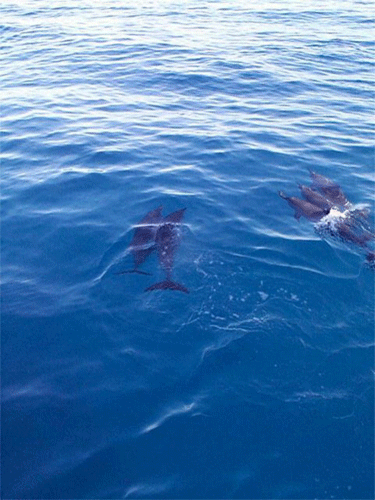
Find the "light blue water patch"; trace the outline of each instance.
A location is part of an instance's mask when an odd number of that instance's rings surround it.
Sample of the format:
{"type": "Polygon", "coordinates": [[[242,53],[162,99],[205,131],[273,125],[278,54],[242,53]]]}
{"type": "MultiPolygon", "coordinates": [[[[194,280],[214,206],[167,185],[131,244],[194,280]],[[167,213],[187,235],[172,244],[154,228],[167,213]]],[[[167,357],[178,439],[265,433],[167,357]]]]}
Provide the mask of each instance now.
{"type": "Polygon", "coordinates": [[[374,275],[367,255],[374,251],[373,37],[374,23],[370,2],[353,0],[333,3],[268,1],[257,5],[241,1],[135,2],[5,1],[1,5],[2,65],[0,71],[1,92],[2,430],[2,492],[4,498],[300,498],[374,499],[374,275]],[[162,204],[164,216],[186,207],[174,248],[171,277],[191,292],[144,290],[169,275],[157,247],[139,267],[151,275],[117,274],[135,265],[129,246],[140,219],[162,204]],[[310,169],[338,183],[352,206],[365,211],[358,225],[342,228],[340,238],[331,225],[322,227],[303,217],[298,222],[291,207],[277,193],[301,197],[298,184],[310,184],[310,169]]]}

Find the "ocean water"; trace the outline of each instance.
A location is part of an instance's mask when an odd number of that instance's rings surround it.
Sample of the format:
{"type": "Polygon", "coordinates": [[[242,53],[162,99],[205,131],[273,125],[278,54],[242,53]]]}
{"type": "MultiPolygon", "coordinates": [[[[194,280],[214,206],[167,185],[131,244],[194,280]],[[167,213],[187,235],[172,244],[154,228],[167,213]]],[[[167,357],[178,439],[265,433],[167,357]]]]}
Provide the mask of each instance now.
{"type": "Polygon", "coordinates": [[[355,0],[331,1],[143,1],[3,0],[0,7],[2,51],[0,74],[1,92],[2,498],[34,499],[129,498],[374,499],[374,271],[366,264],[364,248],[320,235],[310,220],[293,218],[293,211],[277,192],[298,196],[298,183],[309,184],[309,169],[338,182],[352,204],[370,209],[368,227],[374,228],[374,23],[372,2],[355,0]],[[165,276],[155,251],[140,268],[152,275],[116,274],[133,266],[128,247],[139,220],[162,204],[164,215],[186,207],[172,277],[191,292],[144,290],[165,276]]]}

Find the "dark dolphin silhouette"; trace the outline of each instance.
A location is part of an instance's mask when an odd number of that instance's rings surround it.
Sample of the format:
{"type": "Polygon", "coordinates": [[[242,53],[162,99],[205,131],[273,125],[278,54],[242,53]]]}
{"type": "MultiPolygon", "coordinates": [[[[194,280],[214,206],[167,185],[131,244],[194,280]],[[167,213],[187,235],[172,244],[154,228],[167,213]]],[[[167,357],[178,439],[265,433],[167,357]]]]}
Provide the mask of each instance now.
{"type": "Polygon", "coordinates": [[[311,170],[309,170],[310,176],[313,182],[313,184],[319,187],[326,186],[338,186],[337,183],[326,177],[311,170]]]}
{"type": "Polygon", "coordinates": [[[155,240],[157,248],[158,256],[160,263],[166,274],[166,279],[163,281],[150,286],[144,291],[160,290],[164,290],[168,289],[180,291],[185,293],[189,293],[189,290],[184,286],[172,280],[171,276],[174,262],[174,255],[179,245],[178,225],[180,224],[186,209],[184,208],[168,215],[158,229],[156,235],[155,240]]]}
{"type": "Polygon", "coordinates": [[[358,228],[352,226],[352,224],[348,221],[342,221],[337,224],[337,232],[339,237],[345,241],[349,242],[354,243],[359,246],[366,248],[368,244],[368,242],[374,239],[374,235],[370,233],[361,232],[360,234],[356,229],[358,228]]]}
{"type": "Polygon", "coordinates": [[[310,220],[315,222],[320,220],[329,213],[330,209],[325,209],[313,204],[308,201],[295,197],[291,197],[287,196],[283,191],[279,191],[279,195],[288,202],[288,204],[296,211],[294,216],[298,221],[302,215],[303,216],[310,220]]]}
{"type": "Polygon", "coordinates": [[[366,254],[366,258],[367,262],[371,268],[375,270],[375,252],[370,251],[366,254]]]}
{"type": "Polygon", "coordinates": [[[349,202],[339,185],[326,177],[323,176],[312,171],[310,171],[310,176],[313,182],[314,186],[318,187],[325,197],[328,200],[334,205],[343,207],[347,207],[349,204],[349,202]]]}
{"type": "Polygon", "coordinates": [[[338,238],[345,243],[351,243],[362,248],[365,252],[367,262],[372,269],[375,269],[375,253],[369,244],[375,239],[374,233],[366,229],[363,225],[358,212],[354,210],[342,220],[337,220],[331,232],[331,236],[338,238]]]}
{"type": "Polygon", "coordinates": [[[369,212],[367,208],[353,207],[347,199],[339,185],[327,178],[310,170],[310,174],[312,181],[312,186],[310,187],[298,184],[302,194],[305,199],[303,200],[296,197],[290,197],[281,191],[278,193],[295,211],[295,217],[298,221],[302,215],[311,221],[316,222],[315,229],[320,236],[324,237],[328,236],[341,241],[347,244],[353,244],[357,247],[361,248],[365,253],[367,262],[371,268],[375,270],[375,254],[372,243],[375,239],[375,235],[368,220],[369,212]],[[328,213],[329,217],[323,219],[328,213]]]}
{"type": "Polygon", "coordinates": [[[138,269],[139,267],[156,248],[155,238],[157,233],[158,228],[162,220],[162,211],[163,207],[161,205],[156,209],[151,211],[137,224],[133,238],[128,248],[133,255],[134,263],[134,268],[130,270],[125,270],[116,274],[136,273],[145,275],[149,275],[151,274],[138,269]]]}
{"type": "Polygon", "coordinates": [[[304,198],[309,202],[323,209],[330,210],[333,204],[327,199],[322,195],[313,189],[304,185],[298,184],[298,188],[299,187],[304,198]]]}

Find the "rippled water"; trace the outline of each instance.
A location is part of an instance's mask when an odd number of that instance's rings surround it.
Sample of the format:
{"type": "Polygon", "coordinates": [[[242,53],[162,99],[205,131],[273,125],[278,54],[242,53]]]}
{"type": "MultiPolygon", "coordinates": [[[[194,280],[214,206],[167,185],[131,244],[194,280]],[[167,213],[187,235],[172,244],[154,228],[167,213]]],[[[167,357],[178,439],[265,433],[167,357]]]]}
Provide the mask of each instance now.
{"type": "Polygon", "coordinates": [[[96,2],[4,0],[0,6],[2,47],[1,83],[2,313],[2,498],[331,498],[374,499],[374,273],[366,263],[363,248],[322,237],[308,219],[297,221],[278,191],[298,197],[298,183],[308,184],[310,169],[338,182],[352,204],[370,208],[369,227],[373,228],[374,149],[373,144],[374,19],[370,1],[249,3],[243,1],[131,2],[115,0],[96,2]],[[191,292],[143,291],[164,276],[155,252],[141,267],[153,275],[115,274],[133,265],[128,248],[137,223],[150,211],[163,204],[163,214],[186,208],[172,276],[191,292]]]}

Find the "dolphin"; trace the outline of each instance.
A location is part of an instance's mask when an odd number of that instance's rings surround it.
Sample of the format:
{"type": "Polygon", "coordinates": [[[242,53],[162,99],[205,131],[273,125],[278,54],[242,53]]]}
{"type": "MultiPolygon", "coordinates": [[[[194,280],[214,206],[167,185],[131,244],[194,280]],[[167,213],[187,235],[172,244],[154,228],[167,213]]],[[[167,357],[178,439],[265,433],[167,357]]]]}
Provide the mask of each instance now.
{"type": "Polygon", "coordinates": [[[349,202],[345,195],[338,184],[327,178],[323,176],[312,171],[310,171],[310,176],[313,182],[313,185],[319,188],[324,195],[333,205],[345,207],[349,206],[349,202]]]}
{"type": "Polygon", "coordinates": [[[149,275],[151,274],[138,269],[140,266],[156,248],[155,238],[157,233],[157,230],[162,220],[162,211],[163,207],[159,206],[158,208],[147,213],[143,219],[137,224],[132,241],[129,245],[128,250],[133,254],[134,264],[134,268],[130,270],[125,270],[115,274],[137,273],[145,275],[149,275]]]}
{"type": "Polygon", "coordinates": [[[345,241],[354,243],[362,247],[367,247],[368,242],[374,239],[374,235],[371,233],[363,233],[363,231],[361,235],[356,234],[356,228],[352,227],[350,223],[346,221],[341,221],[337,226],[337,232],[340,237],[345,241]]]}
{"type": "Polygon", "coordinates": [[[160,290],[164,290],[168,289],[180,291],[185,293],[189,293],[189,290],[183,285],[173,281],[171,277],[174,260],[174,255],[179,245],[178,228],[175,226],[179,225],[183,217],[186,208],[185,208],[172,213],[165,218],[162,224],[158,228],[155,239],[159,261],[166,274],[166,278],[163,282],[156,283],[145,289],[145,291],[160,290]]]}
{"type": "Polygon", "coordinates": [[[320,187],[320,189],[327,199],[337,206],[346,207],[350,204],[348,200],[341,189],[338,185],[334,186],[324,186],[320,187]]]}
{"type": "Polygon", "coordinates": [[[311,170],[309,170],[310,176],[314,185],[318,186],[319,188],[323,186],[338,186],[337,184],[328,178],[311,170]]]}
{"type": "Polygon", "coordinates": [[[363,216],[360,210],[356,209],[352,210],[348,209],[342,212],[332,207],[329,217],[316,225],[315,230],[323,237],[328,236],[347,244],[352,244],[357,247],[362,248],[365,253],[367,262],[370,267],[375,270],[375,253],[372,247],[372,243],[375,239],[375,235],[369,226],[363,224],[363,216]]]}
{"type": "Polygon", "coordinates": [[[288,204],[296,211],[294,216],[298,221],[302,215],[309,220],[314,221],[318,221],[329,213],[330,209],[325,209],[313,204],[308,201],[295,197],[291,197],[287,196],[283,191],[279,191],[279,195],[288,202],[288,204]]]}
{"type": "Polygon", "coordinates": [[[319,193],[311,188],[304,185],[298,184],[298,188],[299,187],[304,198],[309,202],[323,209],[327,209],[330,210],[333,204],[327,199],[319,193]]]}

